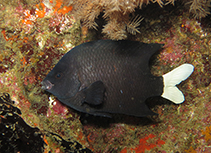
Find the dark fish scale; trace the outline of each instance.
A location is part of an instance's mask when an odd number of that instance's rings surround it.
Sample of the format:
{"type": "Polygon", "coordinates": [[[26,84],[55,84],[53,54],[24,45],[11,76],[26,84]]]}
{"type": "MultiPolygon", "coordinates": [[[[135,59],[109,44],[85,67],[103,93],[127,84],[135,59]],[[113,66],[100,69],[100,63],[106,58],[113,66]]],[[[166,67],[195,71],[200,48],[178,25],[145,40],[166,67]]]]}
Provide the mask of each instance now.
{"type": "MultiPolygon", "coordinates": [[[[156,77],[151,74],[148,65],[149,57],[163,46],[159,44],[148,44],[132,41],[122,41],[100,40],[82,44],[76,47],[70,51],[65,55],[43,81],[44,82],[48,80],[55,85],[48,91],[57,96],[60,101],[73,108],[79,111],[95,115],[110,116],[110,113],[119,113],[137,116],[153,115],[154,113],[150,110],[149,110],[145,104],[145,100],[149,97],[154,96],[160,96],[163,91],[163,82],[162,77],[156,77]],[[93,84],[98,81],[102,81],[105,89],[104,98],[98,105],[99,97],[95,99],[94,91],[90,91],[93,84]],[[86,97],[91,97],[86,95],[88,93],[93,94],[93,103],[86,103],[86,97]],[[64,77],[60,80],[55,79],[54,75],[60,71],[64,77]]],[[[96,83],[95,86],[102,90],[102,87],[100,83],[96,83]]],[[[95,90],[96,93],[99,90],[95,90]]]]}

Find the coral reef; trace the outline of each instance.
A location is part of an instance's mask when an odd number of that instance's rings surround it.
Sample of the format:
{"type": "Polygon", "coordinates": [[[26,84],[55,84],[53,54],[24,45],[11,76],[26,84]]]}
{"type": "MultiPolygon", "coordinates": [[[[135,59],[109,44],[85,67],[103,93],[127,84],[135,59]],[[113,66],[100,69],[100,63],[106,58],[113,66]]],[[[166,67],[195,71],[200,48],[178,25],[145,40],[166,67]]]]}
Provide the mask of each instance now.
{"type": "Polygon", "coordinates": [[[44,142],[42,136],[43,136],[39,129],[37,128],[33,128],[27,125],[24,121],[20,116],[21,112],[18,108],[13,106],[14,102],[10,99],[10,95],[8,94],[4,94],[0,96],[0,122],[0,131],[1,135],[0,142],[1,140],[0,146],[1,152],[9,153],[10,152],[29,152],[27,151],[32,150],[31,152],[37,153],[45,151],[44,150],[44,142]]]}
{"type": "MultiPolygon", "coordinates": [[[[127,38],[127,31],[132,34],[137,34],[135,33],[139,30],[137,28],[140,24],[140,22],[144,19],[142,18],[138,18],[134,16],[131,19],[130,14],[134,12],[136,8],[142,8],[143,3],[144,4],[148,4],[151,2],[155,3],[156,1],[161,7],[166,4],[164,4],[161,0],[126,0],[128,1],[122,0],[117,0],[119,1],[113,0],[102,1],[100,0],[80,0],[76,1],[72,1],[73,9],[73,13],[77,20],[81,20],[83,24],[89,28],[93,28],[97,29],[97,24],[94,20],[99,16],[101,12],[103,13],[103,17],[106,21],[107,22],[104,26],[102,30],[103,33],[109,38],[118,40],[127,38]]],[[[167,0],[167,4],[172,3],[173,5],[174,1],[175,0],[167,0]]]]}
{"type": "Polygon", "coordinates": [[[209,13],[210,15],[210,11],[209,7],[211,6],[210,2],[211,4],[211,1],[209,0],[192,0],[188,2],[185,4],[190,5],[190,7],[189,11],[197,18],[202,18],[208,15],[209,13]]]}
{"type": "MultiPolygon", "coordinates": [[[[99,17],[100,13],[103,13],[103,17],[106,21],[106,23],[103,27],[102,31],[106,36],[107,38],[114,39],[118,40],[127,38],[128,33],[135,35],[137,31],[139,34],[138,28],[140,25],[143,18],[138,18],[135,14],[135,10],[140,9],[151,3],[157,3],[160,7],[164,7],[166,5],[170,4],[174,5],[176,0],[165,0],[167,1],[159,0],[103,0],[105,1],[99,0],[85,0],[87,1],[81,0],[75,1],[69,0],[73,6],[73,14],[77,20],[81,20],[83,24],[89,28],[93,28],[97,29],[98,24],[94,21],[99,17]]],[[[189,7],[189,11],[197,18],[201,18],[209,14],[210,0],[186,0],[182,2],[189,7]]]]}
{"type": "MultiPolygon", "coordinates": [[[[195,0],[175,1],[171,0],[167,1],[134,1],[130,5],[123,1],[121,6],[110,1],[112,8],[104,1],[86,1],[41,0],[15,0],[9,1],[3,0],[0,7],[0,93],[10,93],[13,102],[0,99],[0,124],[2,133],[9,133],[4,138],[15,138],[12,140],[18,140],[36,132],[32,139],[39,140],[34,144],[39,145],[39,151],[54,152],[83,151],[92,152],[131,152],[135,153],[142,152],[211,152],[210,146],[211,100],[211,53],[211,31],[209,18],[195,19],[192,15],[199,18],[208,13],[209,1],[195,0]],[[151,59],[150,66],[152,74],[159,76],[184,63],[190,63],[194,65],[195,71],[187,80],[178,86],[185,95],[186,101],[180,105],[175,105],[163,99],[156,98],[150,99],[147,103],[153,111],[160,115],[156,118],[138,118],[116,114],[112,119],[90,116],[77,112],[62,104],[53,96],[41,90],[41,82],[62,56],[73,47],[84,42],[105,37],[116,39],[122,39],[126,38],[147,43],[164,43],[163,49],[151,59]],[[101,35],[100,27],[96,27],[100,31],[88,30],[82,26],[92,27],[95,23],[103,25],[105,36],[101,35]],[[95,20],[101,13],[105,20],[95,20]],[[17,134],[17,130],[24,132],[17,134]]],[[[4,140],[4,144],[12,145],[16,142],[4,140]]],[[[17,145],[15,152],[20,151],[17,145]]]]}
{"type": "Polygon", "coordinates": [[[40,131],[37,127],[33,128],[26,124],[22,118],[21,117],[21,112],[18,108],[13,106],[14,102],[10,99],[10,95],[5,93],[0,95],[0,121],[1,119],[0,125],[1,129],[0,130],[1,135],[2,135],[0,139],[1,143],[0,144],[0,148],[2,153],[13,153],[17,152],[28,153],[35,153],[48,152],[53,150],[53,149],[57,150],[55,152],[68,152],[70,152],[91,153],[92,151],[87,148],[83,148],[81,144],[75,141],[66,141],[61,137],[54,133],[46,131],[40,131]],[[57,145],[61,146],[58,148],[54,148],[54,146],[58,146],[57,145]],[[46,146],[44,151],[44,145],[46,146]],[[51,144],[49,143],[55,143],[53,144],[49,145],[51,144]]]}

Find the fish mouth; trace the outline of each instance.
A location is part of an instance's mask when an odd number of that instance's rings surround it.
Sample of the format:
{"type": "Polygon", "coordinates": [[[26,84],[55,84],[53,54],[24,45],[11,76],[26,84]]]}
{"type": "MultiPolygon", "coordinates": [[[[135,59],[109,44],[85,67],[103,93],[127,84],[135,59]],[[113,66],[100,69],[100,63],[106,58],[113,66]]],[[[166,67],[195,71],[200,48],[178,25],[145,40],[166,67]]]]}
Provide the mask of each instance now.
{"type": "Polygon", "coordinates": [[[42,86],[41,89],[48,90],[49,90],[55,85],[53,84],[48,80],[46,80],[41,82],[42,86]]]}

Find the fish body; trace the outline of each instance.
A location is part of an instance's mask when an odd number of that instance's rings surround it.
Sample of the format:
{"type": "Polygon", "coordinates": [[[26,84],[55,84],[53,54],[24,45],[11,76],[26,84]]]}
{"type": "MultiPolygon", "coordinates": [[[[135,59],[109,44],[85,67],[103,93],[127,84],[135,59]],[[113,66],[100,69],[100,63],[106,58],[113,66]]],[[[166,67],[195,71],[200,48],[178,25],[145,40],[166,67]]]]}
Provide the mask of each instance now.
{"type": "MultiPolygon", "coordinates": [[[[99,116],[111,117],[111,114],[115,113],[131,115],[141,117],[155,114],[146,106],[145,101],[147,98],[155,96],[162,96],[165,98],[172,100],[164,90],[167,90],[163,76],[153,76],[150,72],[149,66],[148,66],[150,57],[157,51],[162,48],[163,44],[147,44],[136,41],[120,40],[122,41],[104,40],[99,40],[82,44],[74,48],[64,55],[42,82],[43,88],[57,97],[60,101],[68,106],[81,112],[99,116]]],[[[185,78],[181,78],[177,83],[181,82],[185,78]]],[[[189,72],[185,79],[193,72],[189,72]]],[[[182,102],[174,102],[178,104],[182,102]]],[[[182,97],[181,100],[185,101],[182,97]]],[[[183,95],[179,95],[184,97],[183,95]]]]}

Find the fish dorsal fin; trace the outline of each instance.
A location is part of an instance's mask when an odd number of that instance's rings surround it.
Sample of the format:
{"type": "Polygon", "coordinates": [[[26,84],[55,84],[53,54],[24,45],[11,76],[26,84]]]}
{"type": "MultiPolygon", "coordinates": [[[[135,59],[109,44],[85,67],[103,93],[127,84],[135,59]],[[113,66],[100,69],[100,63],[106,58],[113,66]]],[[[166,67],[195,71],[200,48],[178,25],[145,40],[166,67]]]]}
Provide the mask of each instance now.
{"type": "Polygon", "coordinates": [[[128,52],[132,54],[135,53],[136,53],[142,56],[142,55],[146,56],[144,55],[148,55],[149,58],[157,51],[163,47],[163,44],[153,43],[145,43],[137,41],[122,40],[120,43],[123,45],[119,45],[123,48],[127,49],[128,52]]]}
{"type": "Polygon", "coordinates": [[[107,46],[101,46],[103,47],[110,48],[108,47],[114,48],[110,50],[113,50],[115,48],[117,53],[120,54],[134,56],[141,56],[145,58],[147,59],[145,60],[149,60],[150,57],[157,51],[163,47],[163,44],[154,43],[150,43],[150,44],[137,41],[123,40],[116,41],[108,40],[99,40],[103,42],[99,43],[102,44],[102,43],[107,46]]]}
{"type": "Polygon", "coordinates": [[[84,90],[85,95],[85,99],[84,102],[88,103],[86,104],[94,105],[98,105],[102,103],[103,101],[105,89],[105,87],[102,81],[97,81],[93,83],[92,83],[88,88],[84,90]]]}
{"type": "Polygon", "coordinates": [[[156,52],[161,49],[164,45],[165,44],[152,43],[148,44],[144,43],[141,43],[143,44],[139,46],[142,48],[140,48],[143,55],[147,55],[144,57],[147,58],[148,62],[150,58],[155,52],[156,52]]]}
{"type": "Polygon", "coordinates": [[[119,55],[130,57],[138,57],[143,60],[147,63],[152,55],[157,51],[163,47],[163,44],[153,43],[145,43],[137,41],[123,40],[117,40],[119,41],[111,40],[95,40],[97,41],[93,41],[82,44],[76,47],[78,48],[81,46],[85,47],[83,48],[88,48],[93,50],[106,51],[110,51],[119,55]],[[141,57],[143,58],[140,58],[141,57]]]}

